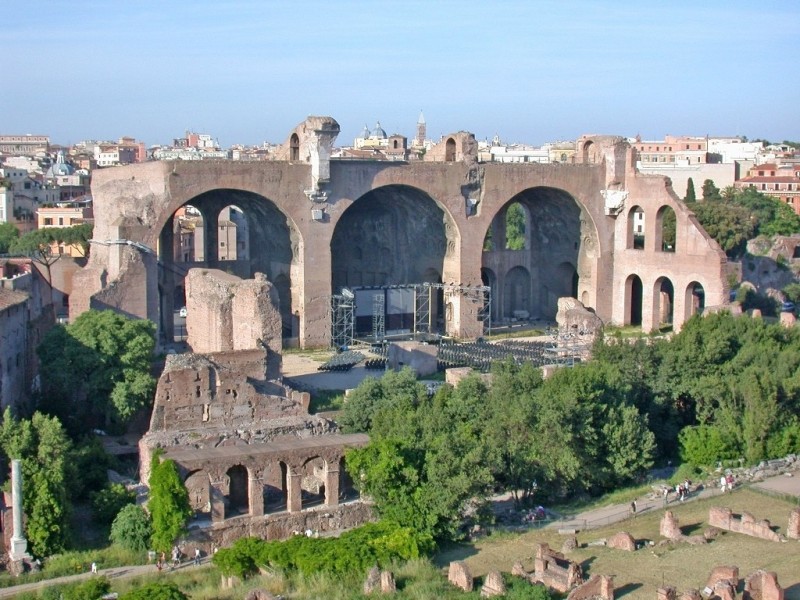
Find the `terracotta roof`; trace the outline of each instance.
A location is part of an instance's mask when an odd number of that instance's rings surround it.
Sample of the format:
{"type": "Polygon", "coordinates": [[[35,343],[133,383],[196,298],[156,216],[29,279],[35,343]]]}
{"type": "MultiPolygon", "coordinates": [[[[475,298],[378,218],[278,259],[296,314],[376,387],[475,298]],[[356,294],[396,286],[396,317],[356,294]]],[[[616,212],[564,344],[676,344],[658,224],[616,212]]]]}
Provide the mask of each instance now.
{"type": "Polygon", "coordinates": [[[0,311],[3,311],[13,306],[25,303],[29,298],[28,294],[22,292],[0,288],[0,311]]]}
{"type": "Polygon", "coordinates": [[[751,176],[740,179],[739,181],[743,183],[747,182],[752,183],[796,183],[800,184],[800,180],[796,177],[782,175],[784,176],[751,176]]]}

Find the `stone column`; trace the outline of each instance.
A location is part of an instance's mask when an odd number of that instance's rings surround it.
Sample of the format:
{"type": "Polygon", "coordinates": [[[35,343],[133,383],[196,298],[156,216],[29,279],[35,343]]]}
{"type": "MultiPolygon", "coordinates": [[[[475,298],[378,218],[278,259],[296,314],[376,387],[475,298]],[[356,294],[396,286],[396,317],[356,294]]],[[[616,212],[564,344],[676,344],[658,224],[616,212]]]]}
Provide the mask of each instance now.
{"type": "Polygon", "coordinates": [[[221,482],[212,482],[210,489],[210,498],[212,522],[215,523],[221,522],[225,520],[225,494],[221,488],[220,490],[221,482]]]}
{"type": "Polygon", "coordinates": [[[287,512],[298,512],[302,510],[301,485],[301,475],[287,471],[287,512]]]}
{"type": "Polygon", "coordinates": [[[333,465],[328,466],[326,470],[325,493],[325,504],[330,507],[338,506],[339,502],[339,467],[338,462],[333,465]]]}
{"type": "Polygon", "coordinates": [[[31,558],[27,551],[27,541],[24,536],[23,525],[23,505],[21,461],[14,458],[11,463],[12,495],[13,533],[10,545],[10,557],[12,561],[16,561],[31,558]]]}
{"type": "Polygon", "coordinates": [[[264,486],[262,480],[259,478],[251,476],[248,480],[249,513],[251,517],[260,516],[264,516],[264,486]]]}

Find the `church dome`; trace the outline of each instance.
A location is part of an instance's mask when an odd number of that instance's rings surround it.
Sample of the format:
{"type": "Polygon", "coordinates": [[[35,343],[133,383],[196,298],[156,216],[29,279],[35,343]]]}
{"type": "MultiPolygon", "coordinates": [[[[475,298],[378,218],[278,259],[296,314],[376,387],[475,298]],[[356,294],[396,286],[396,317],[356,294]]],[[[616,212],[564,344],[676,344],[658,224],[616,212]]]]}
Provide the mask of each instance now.
{"type": "Polygon", "coordinates": [[[65,159],[63,151],[59,151],[57,155],[56,163],[51,166],[46,172],[46,177],[66,176],[71,175],[75,172],[75,168],[65,162],[65,159]]]}
{"type": "Polygon", "coordinates": [[[386,131],[382,129],[379,120],[375,127],[372,131],[370,137],[381,139],[386,139],[387,137],[386,131]]]}
{"type": "Polygon", "coordinates": [[[365,124],[360,137],[363,139],[365,139],[369,138],[370,134],[370,132],[369,127],[365,124]]]}

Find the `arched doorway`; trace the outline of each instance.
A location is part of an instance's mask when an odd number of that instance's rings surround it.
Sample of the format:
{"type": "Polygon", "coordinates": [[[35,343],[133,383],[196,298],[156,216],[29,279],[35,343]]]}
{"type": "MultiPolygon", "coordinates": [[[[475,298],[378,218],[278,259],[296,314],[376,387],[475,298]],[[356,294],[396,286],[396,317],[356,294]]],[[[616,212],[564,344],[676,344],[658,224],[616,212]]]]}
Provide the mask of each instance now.
{"type": "Polygon", "coordinates": [[[656,251],[675,253],[676,249],[676,216],[674,210],[668,206],[662,206],[657,213],[656,222],[656,251]]]}
{"type": "Polygon", "coordinates": [[[446,142],[445,153],[445,162],[454,162],[456,159],[456,141],[452,138],[448,138],[446,142]]]}
{"type": "Polygon", "coordinates": [[[229,492],[226,496],[226,515],[235,516],[249,513],[249,478],[247,468],[241,465],[235,465],[227,470],[226,474],[229,480],[229,492]]]}
{"type": "Polygon", "coordinates": [[[685,316],[684,320],[688,320],[692,316],[696,314],[702,314],[705,307],[705,291],[701,283],[694,281],[687,286],[685,294],[685,316]]]}
{"type": "Polygon", "coordinates": [[[325,490],[327,469],[324,460],[320,457],[314,457],[307,460],[300,469],[302,506],[304,509],[310,507],[320,505],[325,503],[325,490]]]}
{"type": "Polygon", "coordinates": [[[518,266],[513,268],[506,274],[503,291],[503,314],[509,318],[528,318],[531,313],[531,279],[530,274],[526,268],[518,266]],[[523,312],[528,316],[522,316],[523,312]]]}
{"type": "Polygon", "coordinates": [[[264,489],[264,514],[278,512],[282,512],[287,510],[288,495],[287,490],[287,478],[288,468],[285,462],[278,462],[269,464],[265,470],[264,477],[265,482],[264,489]]]}
{"type": "Polygon", "coordinates": [[[674,294],[674,288],[670,279],[666,277],[659,277],[654,284],[653,305],[654,325],[659,329],[664,327],[671,326],[673,322],[674,294]]]}
{"type": "Polygon", "coordinates": [[[189,497],[190,506],[198,518],[211,518],[211,512],[210,480],[207,472],[203,470],[196,470],[190,472],[184,481],[189,497]]]}
{"type": "Polygon", "coordinates": [[[626,279],[625,286],[625,310],[624,323],[627,325],[642,326],[642,311],[643,287],[641,279],[636,275],[631,275],[626,279]]]}

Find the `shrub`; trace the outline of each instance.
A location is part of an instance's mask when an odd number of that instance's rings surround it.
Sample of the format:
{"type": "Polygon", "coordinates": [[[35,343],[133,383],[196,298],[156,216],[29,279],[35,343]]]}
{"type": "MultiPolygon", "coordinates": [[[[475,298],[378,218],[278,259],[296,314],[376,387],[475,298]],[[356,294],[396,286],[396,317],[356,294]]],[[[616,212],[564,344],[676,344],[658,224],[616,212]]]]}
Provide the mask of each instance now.
{"type": "Polygon", "coordinates": [[[96,600],[100,598],[104,595],[110,592],[111,586],[109,580],[104,577],[94,577],[79,584],[67,587],[62,592],[62,596],[63,600],[96,600]]]}
{"type": "Polygon", "coordinates": [[[121,509],[112,523],[110,535],[110,541],[132,551],[144,551],[148,549],[152,533],[152,529],[150,517],[142,507],[132,504],[128,504],[121,509]]]}
{"type": "Polygon", "coordinates": [[[727,446],[719,428],[714,426],[699,425],[685,428],[679,433],[680,454],[683,461],[695,466],[713,465],[718,461],[735,457],[736,452],[727,446]]]}
{"type": "Polygon", "coordinates": [[[115,518],[122,508],[135,502],[137,496],[133,491],[129,491],[124,485],[117,483],[112,483],[93,495],[92,500],[92,506],[96,520],[104,524],[110,524],[115,518]]]}
{"type": "Polygon", "coordinates": [[[151,583],[137,589],[128,592],[122,595],[119,600],[188,600],[188,596],[182,592],[174,583],[163,583],[158,582],[151,583]]]}

